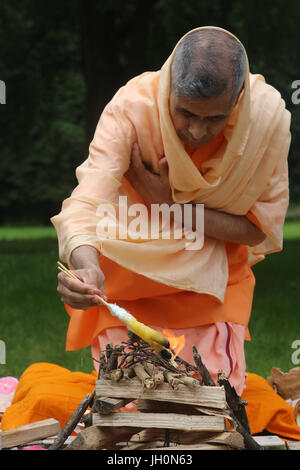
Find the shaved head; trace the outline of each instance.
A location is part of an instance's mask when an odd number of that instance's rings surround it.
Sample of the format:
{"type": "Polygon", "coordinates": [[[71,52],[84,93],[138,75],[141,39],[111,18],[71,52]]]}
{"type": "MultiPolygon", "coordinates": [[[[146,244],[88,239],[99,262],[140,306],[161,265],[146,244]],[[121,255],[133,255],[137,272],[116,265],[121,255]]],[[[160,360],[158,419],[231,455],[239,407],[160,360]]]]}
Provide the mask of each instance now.
{"type": "Polygon", "coordinates": [[[231,91],[233,103],[235,102],[244,82],[247,62],[244,50],[240,42],[230,35],[220,30],[207,28],[194,31],[188,34],[181,42],[176,49],[172,65],[172,91],[177,96],[183,96],[190,99],[207,98],[215,98],[231,91]]]}

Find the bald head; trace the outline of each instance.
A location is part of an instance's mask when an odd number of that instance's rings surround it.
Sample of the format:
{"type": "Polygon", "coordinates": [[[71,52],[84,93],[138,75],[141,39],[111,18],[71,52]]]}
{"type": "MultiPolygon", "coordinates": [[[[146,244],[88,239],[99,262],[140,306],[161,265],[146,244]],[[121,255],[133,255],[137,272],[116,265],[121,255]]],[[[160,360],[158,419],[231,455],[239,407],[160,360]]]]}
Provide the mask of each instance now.
{"type": "Polygon", "coordinates": [[[190,99],[207,98],[215,98],[231,91],[233,104],[235,102],[244,82],[247,63],[243,47],[235,38],[220,30],[210,28],[194,31],[186,36],[177,48],[174,57],[172,67],[172,91],[177,96],[183,96],[190,99]]]}

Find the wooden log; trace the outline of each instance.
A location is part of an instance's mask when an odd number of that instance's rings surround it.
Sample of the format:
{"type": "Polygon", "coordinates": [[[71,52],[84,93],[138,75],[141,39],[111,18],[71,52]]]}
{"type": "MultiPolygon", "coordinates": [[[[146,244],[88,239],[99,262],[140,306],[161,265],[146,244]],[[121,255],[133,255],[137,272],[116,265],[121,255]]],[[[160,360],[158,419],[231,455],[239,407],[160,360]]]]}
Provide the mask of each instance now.
{"type": "Polygon", "coordinates": [[[107,415],[113,413],[114,411],[119,409],[134,400],[130,399],[124,399],[112,398],[104,397],[102,398],[97,398],[95,402],[95,412],[97,412],[101,414],[102,415],[107,415]]]}
{"type": "MultiPolygon", "coordinates": [[[[224,444],[234,448],[241,449],[245,448],[243,439],[241,435],[234,431],[215,432],[213,431],[209,432],[205,431],[189,431],[175,430],[169,429],[169,442],[181,445],[197,444],[206,442],[212,444],[224,444]]],[[[145,443],[145,442],[162,441],[166,441],[166,434],[164,429],[149,428],[143,430],[138,433],[131,435],[130,442],[145,443]]]]}
{"type": "Polygon", "coordinates": [[[39,421],[32,423],[13,429],[2,432],[2,448],[4,449],[27,444],[37,440],[44,439],[48,437],[56,436],[61,430],[59,422],[56,420],[51,418],[45,420],[39,421]]]}
{"type": "Polygon", "coordinates": [[[150,448],[154,448],[156,444],[156,442],[155,441],[151,441],[149,442],[144,442],[128,444],[126,446],[122,446],[118,449],[121,450],[147,450],[150,448]]]}
{"type": "Polygon", "coordinates": [[[136,375],[139,379],[143,386],[147,389],[152,389],[155,387],[155,383],[153,378],[151,378],[149,374],[146,371],[144,367],[141,363],[137,363],[132,366],[136,375]]]}
{"type": "Polygon", "coordinates": [[[154,379],[155,387],[163,383],[164,381],[164,376],[163,371],[158,369],[151,363],[145,361],[144,363],[143,361],[143,365],[147,373],[154,379]]]}
{"type": "Polygon", "coordinates": [[[108,427],[106,428],[91,426],[81,431],[66,449],[67,450],[96,450],[105,448],[109,449],[113,445],[123,440],[128,440],[133,433],[138,432],[140,428],[127,427],[119,428],[112,428],[108,427]]]}
{"type": "Polygon", "coordinates": [[[125,427],[130,426],[148,428],[157,428],[186,430],[223,432],[225,429],[225,419],[221,416],[204,416],[182,415],[171,413],[138,413],[118,412],[108,416],[100,416],[97,414],[93,414],[93,425],[103,427],[108,426],[125,427]]]}
{"type": "Polygon", "coordinates": [[[116,382],[118,382],[123,376],[123,371],[120,367],[119,369],[114,369],[109,372],[109,375],[110,379],[116,382]]]}
{"type": "Polygon", "coordinates": [[[296,450],[300,451],[300,441],[287,441],[286,444],[288,450],[296,450]]]}
{"type": "Polygon", "coordinates": [[[160,401],[140,399],[139,398],[137,406],[138,410],[144,412],[160,412],[175,413],[191,415],[198,415],[202,412],[197,411],[196,407],[192,405],[177,403],[168,403],[160,401]]]}
{"type": "Polygon", "coordinates": [[[204,443],[198,443],[200,444],[186,445],[177,445],[168,447],[158,446],[150,448],[148,446],[147,450],[165,451],[169,451],[190,450],[220,450],[224,451],[225,450],[229,450],[228,446],[222,445],[216,445],[204,443]]]}
{"type": "Polygon", "coordinates": [[[167,402],[180,403],[219,409],[227,409],[224,387],[214,387],[200,386],[194,389],[188,387],[183,384],[180,384],[177,390],[171,390],[169,384],[163,383],[156,389],[148,390],[142,387],[139,381],[134,377],[131,381],[121,380],[117,383],[113,383],[112,381],[96,381],[96,397],[127,398],[137,399],[141,398],[167,402]]]}

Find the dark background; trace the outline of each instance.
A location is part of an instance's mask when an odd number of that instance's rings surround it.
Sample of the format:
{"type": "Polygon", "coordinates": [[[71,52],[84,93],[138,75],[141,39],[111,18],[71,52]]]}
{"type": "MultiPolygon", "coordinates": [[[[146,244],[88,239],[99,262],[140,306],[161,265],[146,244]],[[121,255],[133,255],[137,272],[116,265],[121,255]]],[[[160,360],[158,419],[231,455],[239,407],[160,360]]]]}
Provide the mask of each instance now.
{"type": "Polygon", "coordinates": [[[292,83],[300,78],[300,30],[299,26],[300,2],[279,0],[250,1],[208,0],[62,0],[21,0],[0,0],[0,79],[6,83],[6,104],[0,106],[0,224],[49,224],[49,218],[59,212],[61,203],[70,193],[76,183],[74,170],[88,155],[88,148],[101,112],[116,91],[132,77],[145,71],[160,69],[181,36],[194,27],[212,25],[223,27],[237,36],[247,49],[251,73],[261,73],[269,83],[279,90],[292,114],[292,144],[289,158],[291,202],[300,202],[300,171],[299,154],[300,106],[292,103],[292,83]]]}

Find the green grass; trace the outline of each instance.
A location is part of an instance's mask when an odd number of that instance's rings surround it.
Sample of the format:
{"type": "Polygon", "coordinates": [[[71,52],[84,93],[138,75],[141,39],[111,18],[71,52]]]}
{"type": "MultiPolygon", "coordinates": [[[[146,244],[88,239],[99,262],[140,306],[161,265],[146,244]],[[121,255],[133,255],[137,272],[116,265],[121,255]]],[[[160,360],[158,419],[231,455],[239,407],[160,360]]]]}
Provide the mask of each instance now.
{"type": "Polygon", "coordinates": [[[66,333],[69,319],[56,291],[57,283],[57,273],[56,262],[58,258],[57,249],[57,242],[55,238],[43,238],[45,239],[0,241],[0,284],[1,288],[0,305],[0,339],[5,342],[6,350],[6,365],[0,364],[0,376],[10,375],[18,377],[31,364],[35,362],[46,362],[55,363],[74,371],[91,372],[93,368],[91,358],[90,347],[80,351],[65,352],[66,333]]]}
{"type": "MultiPolygon", "coordinates": [[[[58,256],[57,242],[54,230],[50,227],[32,228],[18,228],[0,227],[0,340],[4,341],[6,346],[6,364],[0,364],[0,376],[10,375],[18,377],[33,362],[48,362],[57,364],[74,371],[91,372],[93,368],[90,347],[79,351],[65,352],[65,346],[68,317],[56,291],[57,283],[56,263],[58,256]]],[[[249,326],[252,340],[246,343],[247,370],[266,377],[274,365],[286,371],[296,366],[291,362],[291,356],[294,351],[291,347],[293,341],[300,338],[299,308],[300,302],[300,271],[299,264],[300,242],[300,222],[292,220],[286,223],[284,231],[285,242],[283,251],[269,256],[262,262],[253,267],[256,283],[252,314],[249,326]]]]}

